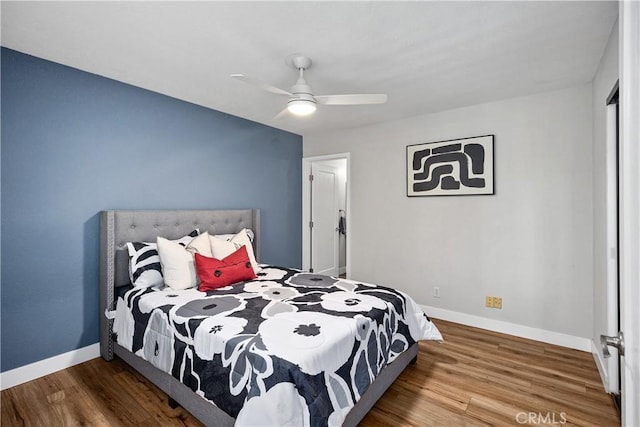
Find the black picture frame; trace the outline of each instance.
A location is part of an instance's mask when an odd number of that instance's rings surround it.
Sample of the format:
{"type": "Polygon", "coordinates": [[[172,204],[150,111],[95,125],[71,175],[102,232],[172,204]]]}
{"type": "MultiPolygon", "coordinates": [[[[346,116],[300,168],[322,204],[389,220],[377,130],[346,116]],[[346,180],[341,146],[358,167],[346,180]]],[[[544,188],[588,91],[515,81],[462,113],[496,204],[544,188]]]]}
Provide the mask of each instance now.
{"type": "Polygon", "coordinates": [[[479,136],[409,145],[406,147],[407,197],[478,195],[494,195],[494,135],[479,136]]]}

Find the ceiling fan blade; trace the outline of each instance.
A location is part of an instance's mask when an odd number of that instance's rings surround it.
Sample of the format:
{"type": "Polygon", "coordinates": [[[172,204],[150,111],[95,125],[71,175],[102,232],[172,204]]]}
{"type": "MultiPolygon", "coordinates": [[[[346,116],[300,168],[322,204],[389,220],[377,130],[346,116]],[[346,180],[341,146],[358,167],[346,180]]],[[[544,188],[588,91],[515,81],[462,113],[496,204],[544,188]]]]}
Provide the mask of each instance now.
{"type": "Polygon", "coordinates": [[[387,94],[344,94],[342,95],[322,95],[314,97],[318,103],[328,105],[351,105],[374,104],[382,104],[387,102],[387,94]]]}
{"type": "Polygon", "coordinates": [[[231,77],[256,86],[268,92],[279,95],[292,96],[290,92],[284,90],[268,84],[256,79],[247,76],[243,74],[232,74],[231,77]]]}
{"type": "Polygon", "coordinates": [[[285,107],[283,110],[274,117],[274,120],[281,120],[285,118],[289,117],[290,113],[289,114],[288,108],[285,107]]]}

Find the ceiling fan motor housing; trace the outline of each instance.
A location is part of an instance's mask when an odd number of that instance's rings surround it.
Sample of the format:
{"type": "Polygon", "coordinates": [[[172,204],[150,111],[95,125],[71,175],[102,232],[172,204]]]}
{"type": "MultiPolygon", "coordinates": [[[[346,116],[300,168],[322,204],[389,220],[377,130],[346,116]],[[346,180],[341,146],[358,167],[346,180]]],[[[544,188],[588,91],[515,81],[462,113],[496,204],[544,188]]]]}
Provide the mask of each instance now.
{"type": "Polygon", "coordinates": [[[306,100],[311,102],[316,103],[316,101],[312,94],[310,86],[306,84],[297,84],[291,87],[291,92],[293,95],[289,100],[306,100]]]}
{"type": "MultiPolygon", "coordinates": [[[[307,100],[316,103],[312,90],[310,86],[306,81],[304,77],[304,67],[298,68],[299,72],[299,76],[295,84],[291,87],[290,91],[293,95],[292,99],[307,100]]],[[[305,57],[301,57],[308,60],[309,64],[305,64],[310,66],[310,61],[311,60],[305,57]]],[[[295,64],[295,57],[294,62],[295,64]]]]}

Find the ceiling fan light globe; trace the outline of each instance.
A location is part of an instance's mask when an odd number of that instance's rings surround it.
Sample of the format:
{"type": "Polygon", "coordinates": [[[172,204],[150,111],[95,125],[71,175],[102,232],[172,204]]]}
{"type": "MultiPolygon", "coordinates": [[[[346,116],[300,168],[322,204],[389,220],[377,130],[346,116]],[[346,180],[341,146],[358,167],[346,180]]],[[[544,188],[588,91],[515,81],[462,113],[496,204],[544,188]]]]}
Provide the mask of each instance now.
{"type": "Polygon", "coordinates": [[[302,116],[306,116],[312,114],[316,111],[316,103],[310,100],[299,99],[297,100],[293,100],[288,102],[287,108],[289,112],[295,115],[302,116]]]}

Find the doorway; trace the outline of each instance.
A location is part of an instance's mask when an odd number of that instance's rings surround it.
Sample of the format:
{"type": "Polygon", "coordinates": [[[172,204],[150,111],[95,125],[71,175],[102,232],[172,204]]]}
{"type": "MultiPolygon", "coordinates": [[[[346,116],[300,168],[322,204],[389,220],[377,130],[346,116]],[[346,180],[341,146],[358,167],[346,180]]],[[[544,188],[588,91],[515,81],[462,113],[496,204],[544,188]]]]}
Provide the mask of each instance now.
{"type": "Polygon", "coordinates": [[[349,153],[303,158],[303,255],[303,270],[326,275],[347,277],[349,268],[349,235],[348,228],[350,223],[349,204],[349,153]]]}
{"type": "MultiPolygon", "coordinates": [[[[606,310],[607,316],[606,335],[611,337],[617,335],[620,328],[620,284],[619,280],[620,274],[619,252],[620,242],[619,216],[620,208],[620,179],[619,170],[620,164],[619,133],[619,85],[617,81],[607,99],[606,169],[606,252],[607,256],[606,269],[607,284],[606,293],[606,310]]],[[[616,348],[603,348],[604,355],[608,351],[610,355],[606,360],[608,374],[606,387],[616,403],[619,411],[621,407],[621,356],[616,348]]]]}

